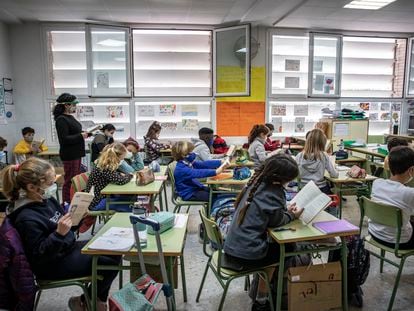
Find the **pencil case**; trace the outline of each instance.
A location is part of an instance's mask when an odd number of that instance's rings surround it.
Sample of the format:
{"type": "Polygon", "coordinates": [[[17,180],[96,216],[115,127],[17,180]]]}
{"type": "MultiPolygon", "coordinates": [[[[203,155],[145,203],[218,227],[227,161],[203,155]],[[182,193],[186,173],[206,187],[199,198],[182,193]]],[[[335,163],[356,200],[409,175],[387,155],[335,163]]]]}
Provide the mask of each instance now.
{"type": "MultiPolygon", "coordinates": [[[[174,226],[175,218],[175,214],[174,214],[170,212],[157,212],[159,213],[155,213],[148,217],[149,218],[156,221],[160,224],[160,229],[159,233],[161,233],[173,227],[174,226]]],[[[147,226],[147,233],[152,235],[156,235],[152,227],[151,226],[147,226]]]]}

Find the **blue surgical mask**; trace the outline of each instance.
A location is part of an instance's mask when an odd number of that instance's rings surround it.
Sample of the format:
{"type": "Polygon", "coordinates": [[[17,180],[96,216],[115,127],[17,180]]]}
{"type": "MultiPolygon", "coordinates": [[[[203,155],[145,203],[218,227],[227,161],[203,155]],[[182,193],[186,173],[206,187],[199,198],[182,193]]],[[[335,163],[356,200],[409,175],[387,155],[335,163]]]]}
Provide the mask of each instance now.
{"type": "Polygon", "coordinates": [[[0,151],[0,161],[4,158],[6,154],[5,151],[0,151]]]}
{"type": "Polygon", "coordinates": [[[214,139],[215,138],[212,138],[207,145],[209,146],[207,147],[211,147],[213,145],[214,139]]]}
{"type": "Polygon", "coordinates": [[[125,156],[125,159],[131,159],[133,156],[132,152],[128,151],[125,156]]]}
{"type": "Polygon", "coordinates": [[[196,154],[193,152],[192,152],[188,154],[185,159],[189,162],[191,163],[194,162],[195,158],[196,158],[196,154]]]}

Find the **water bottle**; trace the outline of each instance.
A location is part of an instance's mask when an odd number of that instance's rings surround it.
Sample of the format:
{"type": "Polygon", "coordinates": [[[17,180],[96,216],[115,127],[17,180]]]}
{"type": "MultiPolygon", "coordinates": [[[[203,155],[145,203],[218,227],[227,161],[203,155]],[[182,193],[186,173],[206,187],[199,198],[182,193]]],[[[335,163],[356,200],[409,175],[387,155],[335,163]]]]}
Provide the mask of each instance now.
{"type": "Polygon", "coordinates": [[[340,144],[337,146],[339,146],[339,150],[342,151],[344,150],[344,143],[342,138],[340,141],[340,144]]]}

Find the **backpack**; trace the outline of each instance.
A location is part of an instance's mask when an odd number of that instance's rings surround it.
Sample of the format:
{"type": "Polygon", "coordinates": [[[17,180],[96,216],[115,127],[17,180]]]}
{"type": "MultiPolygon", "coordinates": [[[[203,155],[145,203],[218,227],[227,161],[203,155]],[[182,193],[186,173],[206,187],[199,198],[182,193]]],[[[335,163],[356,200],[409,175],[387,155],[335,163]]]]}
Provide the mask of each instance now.
{"type": "MultiPolygon", "coordinates": [[[[236,200],[236,195],[224,195],[215,201],[212,207],[211,218],[213,218],[217,225],[220,231],[224,241],[228,233],[233,217],[235,210],[234,204],[236,200]]],[[[213,248],[217,249],[217,247],[212,243],[213,248]]]]}
{"type": "MultiPolygon", "coordinates": [[[[348,250],[347,267],[348,288],[349,298],[351,304],[358,307],[362,307],[363,303],[361,285],[365,282],[368,276],[370,267],[370,253],[365,248],[365,243],[363,239],[358,235],[354,235],[345,238],[348,250]]],[[[341,259],[341,250],[336,250],[334,251],[330,251],[329,257],[329,261],[337,261],[341,259]]]]}
{"type": "Polygon", "coordinates": [[[223,154],[227,152],[229,148],[226,143],[226,141],[222,138],[220,136],[216,135],[214,139],[213,144],[214,154],[223,154]]]}
{"type": "Polygon", "coordinates": [[[251,172],[249,168],[245,167],[236,167],[233,172],[233,179],[238,180],[243,180],[248,178],[251,176],[251,172]]]}

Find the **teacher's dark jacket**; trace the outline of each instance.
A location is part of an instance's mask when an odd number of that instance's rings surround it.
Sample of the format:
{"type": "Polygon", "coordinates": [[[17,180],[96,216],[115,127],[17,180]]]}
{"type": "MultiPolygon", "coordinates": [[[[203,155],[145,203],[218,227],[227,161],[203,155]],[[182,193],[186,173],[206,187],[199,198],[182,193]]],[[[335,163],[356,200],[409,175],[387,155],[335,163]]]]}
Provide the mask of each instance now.
{"type": "Polygon", "coordinates": [[[71,115],[62,114],[55,120],[56,128],[57,133],[60,146],[59,154],[62,161],[67,161],[76,160],[81,158],[85,156],[85,143],[84,139],[82,135],[82,127],[80,123],[71,115]]]}

